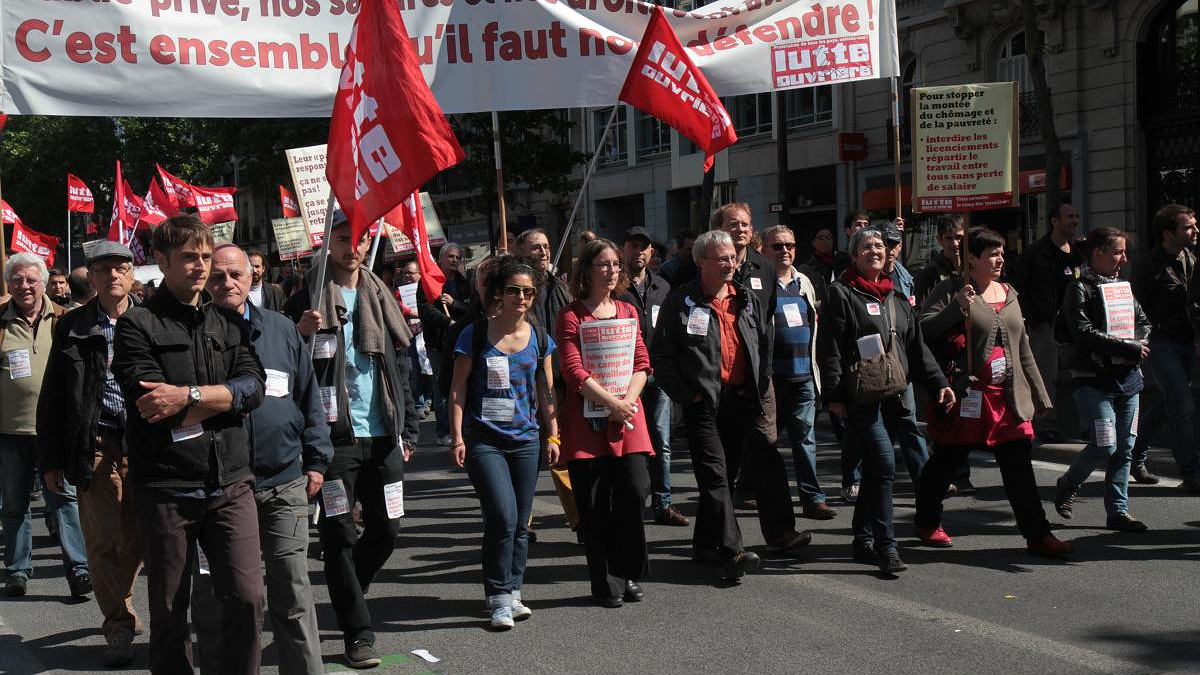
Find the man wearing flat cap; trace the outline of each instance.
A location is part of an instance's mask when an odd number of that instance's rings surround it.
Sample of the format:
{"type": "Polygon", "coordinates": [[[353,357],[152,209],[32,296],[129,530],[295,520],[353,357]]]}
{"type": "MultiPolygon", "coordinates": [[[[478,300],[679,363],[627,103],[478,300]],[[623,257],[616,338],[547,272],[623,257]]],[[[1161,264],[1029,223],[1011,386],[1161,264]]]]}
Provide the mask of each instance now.
{"type": "Polygon", "coordinates": [[[116,320],[135,302],[130,292],[134,280],[132,252],[117,242],[104,241],[91,250],[87,260],[88,276],[97,296],[65,315],[56,325],[37,410],[39,464],[48,490],[58,491],[65,482],[78,488],[79,512],[97,603],[103,615],[102,631],[107,645],[101,661],[107,667],[129,666],[133,658],[132,636],[143,627],[132,606],[132,590],[142,564],[132,487],[127,481],[128,468],[122,442],[126,421],[124,399],[110,369],[116,320]]]}

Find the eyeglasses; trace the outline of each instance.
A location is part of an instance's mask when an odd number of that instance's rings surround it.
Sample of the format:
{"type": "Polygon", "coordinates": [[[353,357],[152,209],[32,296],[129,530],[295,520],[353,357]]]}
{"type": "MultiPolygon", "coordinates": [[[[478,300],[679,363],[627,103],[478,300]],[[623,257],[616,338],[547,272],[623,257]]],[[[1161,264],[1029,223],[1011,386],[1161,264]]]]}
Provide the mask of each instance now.
{"type": "Polygon", "coordinates": [[[611,271],[618,270],[622,269],[622,263],[618,262],[605,262],[603,263],[593,263],[593,267],[606,271],[611,271]]]}
{"type": "Polygon", "coordinates": [[[709,258],[709,260],[713,260],[719,264],[726,265],[735,265],[737,261],[736,256],[724,256],[717,258],[709,258]]]}
{"type": "Polygon", "coordinates": [[[536,295],[537,291],[536,287],[528,286],[509,285],[505,286],[504,290],[507,295],[515,296],[522,295],[527,298],[532,298],[536,295]]]}
{"type": "Polygon", "coordinates": [[[776,251],[789,250],[794,250],[796,246],[794,242],[777,242],[771,244],[771,248],[776,251]]]}
{"type": "Polygon", "coordinates": [[[9,278],[9,284],[15,287],[27,286],[34,287],[41,283],[40,277],[24,277],[17,275],[15,275],[9,278]]]}

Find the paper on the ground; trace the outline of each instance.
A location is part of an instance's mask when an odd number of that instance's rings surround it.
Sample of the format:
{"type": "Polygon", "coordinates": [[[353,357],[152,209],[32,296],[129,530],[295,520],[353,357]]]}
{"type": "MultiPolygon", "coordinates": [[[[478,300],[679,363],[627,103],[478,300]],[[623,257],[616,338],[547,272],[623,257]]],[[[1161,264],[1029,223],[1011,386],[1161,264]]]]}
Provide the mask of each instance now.
{"type": "Polygon", "coordinates": [[[349,512],[350,507],[347,493],[344,486],[343,480],[337,479],[330,481],[326,481],[322,486],[321,493],[323,505],[326,515],[330,517],[335,517],[349,512]]]}
{"type": "Polygon", "coordinates": [[[411,653],[430,663],[438,663],[441,659],[432,655],[428,650],[424,649],[411,650],[411,653]]]}

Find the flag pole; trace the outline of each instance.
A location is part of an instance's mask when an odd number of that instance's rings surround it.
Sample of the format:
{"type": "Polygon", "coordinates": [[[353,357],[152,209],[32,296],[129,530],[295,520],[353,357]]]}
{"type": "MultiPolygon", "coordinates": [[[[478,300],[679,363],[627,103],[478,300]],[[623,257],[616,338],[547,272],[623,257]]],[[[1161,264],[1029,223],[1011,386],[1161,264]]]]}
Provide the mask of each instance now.
{"type": "Polygon", "coordinates": [[[501,254],[507,253],[507,220],[504,187],[499,120],[498,112],[494,110],[491,112],[492,126],[492,132],[494,151],[500,230],[497,248],[501,254]]]}
{"type": "Polygon", "coordinates": [[[893,131],[894,179],[895,200],[896,218],[902,217],[901,153],[899,103],[898,78],[894,76],[889,79],[891,90],[891,102],[893,122],[893,131]]]}
{"type": "Polygon", "coordinates": [[[384,224],[381,218],[377,223],[377,232],[375,236],[370,250],[367,268],[373,270],[374,264],[381,240],[384,229],[384,224]]]}
{"type": "Polygon", "coordinates": [[[587,170],[583,178],[576,200],[552,262],[552,268],[557,269],[558,263],[568,240],[577,213],[582,201],[587,184],[595,169],[599,157],[604,147],[603,143],[616,119],[619,109],[622,104],[618,102],[613,108],[603,132],[598,139],[596,149],[591,159],[587,170]]]}
{"type": "Polygon", "coordinates": [[[66,251],[67,267],[68,275],[72,268],[71,265],[71,212],[68,207],[66,221],[66,251]]]}
{"type": "MultiPolygon", "coordinates": [[[[7,265],[7,239],[4,227],[4,219],[2,214],[0,214],[0,270],[3,270],[7,265]]],[[[8,296],[9,292],[6,275],[0,273],[0,295],[8,296]]],[[[0,188],[0,203],[2,203],[2,188],[0,188]]]]}
{"type": "MultiPolygon", "coordinates": [[[[335,201],[335,197],[332,186],[330,185],[325,214],[325,221],[321,247],[318,251],[317,274],[313,287],[309,289],[310,297],[310,308],[320,311],[319,303],[324,285],[324,278],[326,271],[328,248],[335,201]]],[[[310,359],[315,352],[316,340],[314,336],[309,345],[310,359]]]]}

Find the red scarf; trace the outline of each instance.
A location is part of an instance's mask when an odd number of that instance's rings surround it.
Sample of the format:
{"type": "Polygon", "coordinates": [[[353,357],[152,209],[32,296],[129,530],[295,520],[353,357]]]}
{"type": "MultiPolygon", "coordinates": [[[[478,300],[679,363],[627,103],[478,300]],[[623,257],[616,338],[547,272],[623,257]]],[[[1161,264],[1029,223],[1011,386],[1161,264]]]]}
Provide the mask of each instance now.
{"type": "Polygon", "coordinates": [[[874,282],[867,279],[859,274],[853,265],[843,272],[840,278],[843,282],[859,290],[878,298],[882,301],[893,291],[894,287],[891,278],[886,274],[882,274],[878,282],[874,282]]]}
{"type": "Polygon", "coordinates": [[[834,256],[832,251],[822,254],[814,250],[813,253],[813,257],[818,260],[828,265],[833,265],[834,256]]]}

